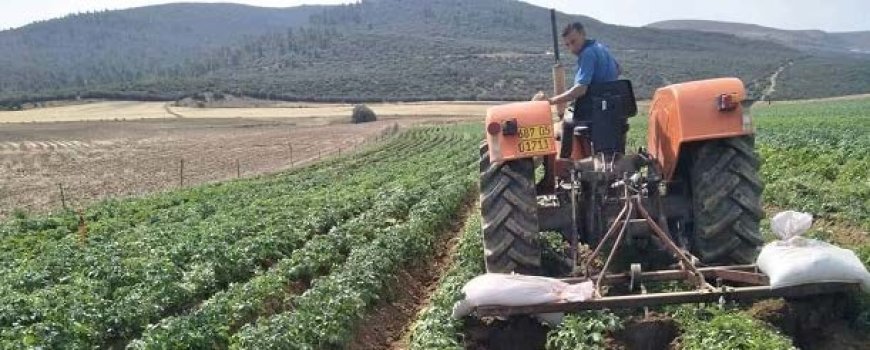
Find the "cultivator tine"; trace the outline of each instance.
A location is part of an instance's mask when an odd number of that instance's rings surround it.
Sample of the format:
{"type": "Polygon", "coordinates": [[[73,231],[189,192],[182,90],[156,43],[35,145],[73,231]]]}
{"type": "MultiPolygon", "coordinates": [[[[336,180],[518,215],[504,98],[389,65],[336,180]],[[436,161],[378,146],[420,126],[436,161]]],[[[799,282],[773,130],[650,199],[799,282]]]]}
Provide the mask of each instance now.
{"type": "Polygon", "coordinates": [[[622,209],[606,233],[601,241],[596,247],[594,251],[590,254],[587,257],[584,261],[585,271],[585,276],[591,276],[590,266],[595,257],[597,257],[604,245],[604,243],[608,241],[616,231],[618,226],[623,222],[623,218],[626,214],[628,212],[629,206],[628,202],[626,202],[622,209]]]}
{"type": "MultiPolygon", "coordinates": [[[[621,244],[628,226],[628,223],[634,211],[634,209],[631,200],[628,203],[628,212],[620,229],[619,233],[601,271],[606,271],[619,248],[621,244]]],[[[601,296],[601,284],[604,273],[600,274],[595,283],[596,293],[597,296],[601,296]]]]}
{"type": "Polygon", "coordinates": [[[664,242],[666,247],[680,262],[683,269],[687,269],[691,274],[689,279],[695,284],[698,289],[712,290],[714,288],[706,282],[703,276],[694,265],[694,262],[686,256],[687,254],[682,251],[672,240],[668,234],[655,222],[646,210],[641,204],[638,199],[638,211],[659,239],[664,242]]]}
{"type": "MultiPolygon", "coordinates": [[[[681,277],[695,285],[698,290],[713,291],[714,287],[707,283],[703,275],[696,267],[694,263],[697,259],[689,253],[682,250],[658,224],[644,207],[639,193],[631,193],[630,188],[627,184],[627,180],[622,180],[621,185],[624,190],[623,194],[624,206],[602,239],[591,254],[585,260],[585,277],[591,280],[591,262],[601,251],[604,246],[618,230],[618,233],[600,273],[595,280],[596,295],[601,297],[601,286],[606,272],[621,245],[629,224],[636,210],[658,239],[663,242],[666,249],[677,259],[682,271],[681,277]]],[[[736,273],[728,276],[736,278],[741,278],[752,280],[752,277],[736,273]]]]}

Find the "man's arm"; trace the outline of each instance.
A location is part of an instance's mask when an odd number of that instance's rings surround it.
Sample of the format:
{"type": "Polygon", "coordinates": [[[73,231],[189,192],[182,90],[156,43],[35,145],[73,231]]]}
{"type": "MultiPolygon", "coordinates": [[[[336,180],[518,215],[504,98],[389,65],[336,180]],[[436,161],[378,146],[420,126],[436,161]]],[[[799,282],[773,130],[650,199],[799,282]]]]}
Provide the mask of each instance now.
{"type": "Polygon", "coordinates": [[[584,50],[581,54],[581,56],[574,82],[574,86],[563,93],[552,98],[548,99],[551,105],[571,102],[585,95],[592,80],[595,70],[595,60],[596,56],[589,50],[584,50]]]}
{"type": "Polygon", "coordinates": [[[572,87],[565,92],[561,94],[548,99],[549,103],[553,105],[564,103],[571,102],[585,95],[588,89],[586,85],[577,84],[572,87]]]}

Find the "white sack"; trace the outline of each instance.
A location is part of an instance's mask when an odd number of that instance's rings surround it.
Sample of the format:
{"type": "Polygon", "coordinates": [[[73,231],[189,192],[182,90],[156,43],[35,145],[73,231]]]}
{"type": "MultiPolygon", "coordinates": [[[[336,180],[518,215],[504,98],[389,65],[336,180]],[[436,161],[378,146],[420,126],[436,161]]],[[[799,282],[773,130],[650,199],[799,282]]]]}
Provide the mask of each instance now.
{"type": "Polygon", "coordinates": [[[799,237],[812,226],[812,214],[792,211],[785,211],[777,214],[771,219],[771,228],[782,240],[772,242],[764,246],[758,257],[756,262],[760,270],[769,276],[771,287],[778,288],[810,283],[831,282],[842,282],[861,283],[864,290],[870,292],[870,275],[858,257],[850,250],[844,249],[821,241],[799,237]]]}
{"type": "Polygon", "coordinates": [[[777,214],[771,219],[771,229],[780,239],[785,240],[801,235],[810,229],[812,222],[812,215],[808,213],[789,211],[785,211],[777,214]]]}
{"type": "Polygon", "coordinates": [[[474,278],[464,285],[462,290],[466,298],[456,303],[453,310],[453,317],[458,319],[468,315],[478,306],[523,306],[559,302],[576,302],[590,299],[594,292],[593,282],[589,281],[578,284],[569,284],[556,279],[544,277],[509,274],[488,273],[474,278]]]}
{"type": "Polygon", "coordinates": [[[764,246],[757,259],[757,264],[760,270],[769,276],[771,287],[776,288],[810,283],[829,282],[854,282],[861,283],[864,290],[870,293],[870,274],[854,252],[820,241],[798,237],[794,237],[785,241],[774,241],[764,246]]]}

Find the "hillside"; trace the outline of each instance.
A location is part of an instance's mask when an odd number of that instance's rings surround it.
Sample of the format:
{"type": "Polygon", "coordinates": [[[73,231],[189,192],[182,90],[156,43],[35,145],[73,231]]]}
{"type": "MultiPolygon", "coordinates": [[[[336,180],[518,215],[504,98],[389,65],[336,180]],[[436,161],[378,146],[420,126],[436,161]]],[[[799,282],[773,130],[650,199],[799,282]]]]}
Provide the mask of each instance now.
{"type": "MultiPolygon", "coordinates": [[[[328,101],[381,100],[476,100],[525,99],[535,91],[550,89],[549,69],[552,63],[547,10],[518,1],[482,0],[472,2],[456,0],[367,0],[355,5],[313,6],[277,9],[225,4],[174,4],[69,16],[0,32],[0,102],[12,108],[24,101],[80,97],[171,99],[206,90],[290,100],[328,101]]],[[[796,62],[781,75],[785,78],[807,58],[831,68],[826,71],[842,75],[839,79],[853,79],[869,60],[832,55],[822,56],[768,41],[748,39],[720,33],[614,26],[587,17],[559,14],[559,23],[580,19],[588,28],[591,36],[603,40],[618,57],[641,97],[649,97],[655,88],[667,83],[721,76],[739,76],[755,91],[764,91],[773,72],[788,62],[796,62]]],[[[776,89],[778,96],[794,96],[811,91],[813,97],[869,92],[868,79],[832,87],[808,88],[820,82],[802,78],[793,80],[799,85],[779,84],[776,89]]],[[[566,56],[562,62],[573,66],[574,58],[566,56]]],[[[860,34],[850,40],[862,40],[860,34]]]]}
{"type": "Polygon", "coordinates": [[[870,53],[870,31],[854,32],[827,32],[819,30],[786,30],[750,24],[703,20],[671,20],[652,23],[646,26],[647,28],[690,30],[731,34],[749,39],[764,40],[775,42],[802,50],[813,51],[852,53],[870,53]]]}
{"type": "Polygon", "coordinates": [[[154,75],[169,75],[174,68],[187,61],[196,61],[199,56],[221,47],[274,31],[284,30],[290,25],[304,25],[309,15],[321,9],[314,7],[300,7],[284,10],[225,4],[174,4],[135,8],[127,10],[77,14],[54,20],[39,22],[15,29],[0,32],[0,92],[21,91],[27,92],[52,90],[72,86],[83,88],[104,83],[135,80],[154,75]]]}

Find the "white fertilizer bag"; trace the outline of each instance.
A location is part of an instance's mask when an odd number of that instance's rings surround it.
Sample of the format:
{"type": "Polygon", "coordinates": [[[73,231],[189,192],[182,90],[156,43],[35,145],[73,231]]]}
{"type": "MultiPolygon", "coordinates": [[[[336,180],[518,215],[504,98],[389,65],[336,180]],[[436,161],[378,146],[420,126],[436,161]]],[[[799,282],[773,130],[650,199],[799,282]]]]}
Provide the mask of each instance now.
{"type": "Polygon", "coordinates": [[[523,306],[559,302],[576,302],[590,299],[594,292],[593,282],[589,281],[578,284],[569,284],[556,279],[544,277],[509,274],[488,273],[474,278],[464,285],[462,290],[466,298],[456,303],[453,309],[453,317],[458,319],[468,315],[478,306],[523,306]]]}
{"type": "Polygon", "coordinates": [[[829,282],[844,282],[861,283],[864,290],[870,293],[870,274],[855,254],[850,250],[840,248],[831,244],[798,236],[808,230],[812,221],[810,214],[791,212],[784,212],[776,215],[771,222],[772,228],[776,234],[785,239],[772,242],[764,246],[759,255],[756,262],[760,270],[769,276],[771,287],[776,288],[812,283],[829,282]]]}
{"type": "Polygon", "coordinates": [[[804,233],[809,230],[812,224],[812,215],[808,213],[797,212],[793,211],[785,211],[777,214],[771,219],[771,228],[778,237],[783,240],[802,235],[804,233]]]}

